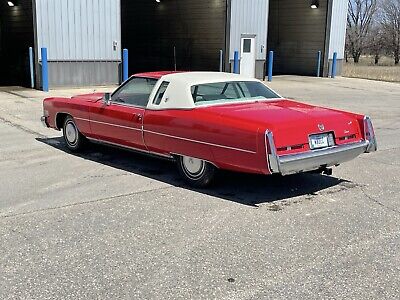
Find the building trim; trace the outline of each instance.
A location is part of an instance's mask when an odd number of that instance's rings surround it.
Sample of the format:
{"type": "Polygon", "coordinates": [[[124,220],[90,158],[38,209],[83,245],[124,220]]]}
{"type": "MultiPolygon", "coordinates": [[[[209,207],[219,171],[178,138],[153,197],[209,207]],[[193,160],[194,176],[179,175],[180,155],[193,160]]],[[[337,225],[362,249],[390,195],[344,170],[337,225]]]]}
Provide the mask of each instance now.
{"type": "Polygon", "coordinates": [[[322,72],[324,78],[329,76],[329,49],[331,32],[332,14],[333,4],[333,0],[327,0],[326,24],[325,31],[325,41],[323,59],[323,68],[322,72]]]}

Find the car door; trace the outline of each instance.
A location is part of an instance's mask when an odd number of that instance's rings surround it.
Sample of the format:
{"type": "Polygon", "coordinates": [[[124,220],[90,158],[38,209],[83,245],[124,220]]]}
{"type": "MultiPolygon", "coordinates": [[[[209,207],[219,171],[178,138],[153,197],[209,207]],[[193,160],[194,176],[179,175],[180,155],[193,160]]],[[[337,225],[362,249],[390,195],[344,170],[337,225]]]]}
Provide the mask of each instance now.
{"type": "Polygon", "coordinates": [[[150,94],[158,80],[149,78],[133,77],[113,93],[110,103],[107,105],[103,100],[96,103],[91,107],[90,114],[91,129],[96,139],[110,143],[124,146],[141,150],[147,150],[143,138],[143,118],[150,94]]]}

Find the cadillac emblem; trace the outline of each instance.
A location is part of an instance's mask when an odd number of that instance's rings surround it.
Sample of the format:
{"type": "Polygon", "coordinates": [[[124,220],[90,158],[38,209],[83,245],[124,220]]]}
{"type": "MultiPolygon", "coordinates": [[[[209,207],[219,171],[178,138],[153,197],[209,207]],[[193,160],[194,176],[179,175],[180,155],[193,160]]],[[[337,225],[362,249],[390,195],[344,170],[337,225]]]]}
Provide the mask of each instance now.
{"type": "Polygon", "coordinates": [[[323,124],[318,124],[318,127],[320,131],[324,131],[325,129],[325,128],[323,124]]]}

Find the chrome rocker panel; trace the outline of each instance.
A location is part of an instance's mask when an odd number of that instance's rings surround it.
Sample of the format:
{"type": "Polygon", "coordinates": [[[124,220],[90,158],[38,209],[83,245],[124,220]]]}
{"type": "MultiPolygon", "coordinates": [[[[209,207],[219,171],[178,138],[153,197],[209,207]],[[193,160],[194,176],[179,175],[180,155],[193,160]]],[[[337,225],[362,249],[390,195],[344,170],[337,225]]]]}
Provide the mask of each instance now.
{"type": "Polygon", "coordinates": [[[272,132],[268,131],[266,135],[271,152],[268,156],[269,166],[271,173],[279,173],[283,175],[288,175],[303,172],[317,170],[321,168],[331,167],[349,161],[370,150],[370,143],[367,139],[356,143],[335,146],[323,149],[310,151],[305,153],[278,156],[274,144],[272,132]]]}

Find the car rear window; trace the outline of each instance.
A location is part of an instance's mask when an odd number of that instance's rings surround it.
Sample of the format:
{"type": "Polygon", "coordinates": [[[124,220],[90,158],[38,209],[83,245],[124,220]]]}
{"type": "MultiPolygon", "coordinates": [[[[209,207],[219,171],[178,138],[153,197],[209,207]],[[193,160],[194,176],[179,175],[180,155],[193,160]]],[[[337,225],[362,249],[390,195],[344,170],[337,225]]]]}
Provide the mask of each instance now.
{"type": "Polygon", "coordinates": [[[244,101],[250,101],[281,98],[275,93],[263,84],[261,82],[253,81],[238,81],[236,82],[229,82],[211,83],[192,86],[191,91],[195,105],[217,104],[244,101]]]}

